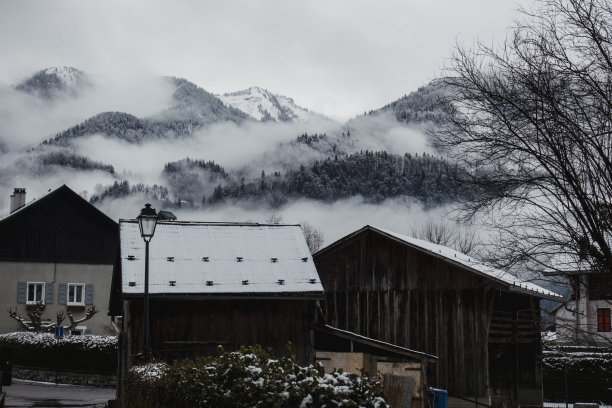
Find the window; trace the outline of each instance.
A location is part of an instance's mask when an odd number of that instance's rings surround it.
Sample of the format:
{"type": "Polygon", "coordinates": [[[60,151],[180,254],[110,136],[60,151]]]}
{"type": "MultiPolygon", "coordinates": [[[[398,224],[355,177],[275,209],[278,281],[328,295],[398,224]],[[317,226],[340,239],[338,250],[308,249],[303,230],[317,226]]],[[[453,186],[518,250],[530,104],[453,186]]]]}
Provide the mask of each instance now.
{"type": "Polygon", "coordinates": [[[39,302],[44,304],[45,296],[45,283],[41,282],[27,282],[27,291],[26,304],[35,304],[39,302]]]}
{"type": "Polygon", "coordinates": [[[67,305],[85,305],[85,284],[79,283],[69,283],[67,289],[67,305]]]}
{"type": "Polygon", "coordinates": [[[69,333],[73,336],[81,336],[85,334],[87,329],[87,326],[76,326],[75,329],[71,330],[71,333],[69,333]]]}
{"type": "Polygon", "coordinates": [[[597,314],[598,332],[611,332],[611,319],[610,308],[597,308],[597,314]]]}

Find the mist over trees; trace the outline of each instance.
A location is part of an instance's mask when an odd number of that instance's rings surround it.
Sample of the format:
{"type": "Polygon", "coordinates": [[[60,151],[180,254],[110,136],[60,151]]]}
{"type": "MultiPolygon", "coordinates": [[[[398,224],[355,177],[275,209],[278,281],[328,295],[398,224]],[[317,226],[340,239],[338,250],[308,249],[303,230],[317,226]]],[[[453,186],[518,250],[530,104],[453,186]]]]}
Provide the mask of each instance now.
{"type": "Polygon", "coordinates": [[[612,217],[612,32],[612,5],[606,0],[539,0],[534,11],[522,10],[522,18],[501,47],[494,48],[481,43],[475,49],[457,48],[447,77],[438,82],[452,89],[444,101],[457,107],[449,114],[449,122],[433,134],[439,144],[469,172],[459,173],[459,182],[480,191],[464,204],[464,217],[473,218],[486,213],[492,217],[484,218],[500,235],[493,248],[496,260],[504,266],[529,265],[535,269],[550,268],[550,258],[568,255],[587,264],[592,269],[612,273],[612,252],[609,239],[612,217]]]}
{"type": "Polygon", "coordinates": [[[448,86],[441,82],[435,82],[421,88],[385,106],[378,110],[369,112],[370,115],[377,114],[383,112],[392,112],[398,122],[407,123],[426,123],[438,125],[443,123],[447,120],[447,116],[453,112],[454,108],[452,104],[444,98],[449,91],[448,86]]]}
{"type": "Polygon", "coordinates": [[[248,119],[247,115],[237,109],[225,106],[220,99],[194,84],[182,78],[169,77],[165,79],[175,86],[170,107],[151,117],[139,118],[129,113],[112,111],[99,113],[43,142],[43,145],[52,145],[69,146],[75,138],[91,135],[101,134],[107,137],[114,138],[130,143],[140,143],[157,140],[163,138],[169,139],[189,136],[204,126],[214,123],[227,121],[239,124],[248,119]]]}
{"type": "Polygon", "coordinates": [[[282,205],[290,199],[305,198],[329,202],[354,196],[362,196],[366,202],[379,203],[389,198],[408,195],[426,206],[436,206],[456,200],[458,196],[468,196],[470,191],[455,182],[458,167],[442,159],[425,154],[420,155],[398,155],[385,152],[371,152],[366,150],[355,154],[338,155],[290,170],[282,174],[278,171],[268,175],[263,170],[259,178],[248,178],[229,175],[219,166],[213,162],[193,161],[184,161],[167,164],[164,171],[167,180],[171,181],[171,190],[177,195],[192,202],[200,202],[211,205],[233,200],[257,200],[275,207],[282,205]],[[209,196],[204,197],[192,188],[202,181],[206,184],[216,179],[220,180],[209,196]]]}
{"type": "MultiPolygon", "coordinates": [[[[276,171],[268,175],[262,169],[260,177],[247,177],[226,172],[224,168],[213,161],[186,159],[165,164],[163,174],[168,187],[161,196],[167,199],[169,190],[177,200],[176,204],[185,202],[194,207],[242,201],[275,207],[279,207],[293,199],[306,198],[326,202],[331,202],[355,196],[362,196],[367,203],[380,203],[387,199],[406,195],[428,208],[456,201],[459,197],[466,199],[473,193],[456,181],[461,168],[447,161],[425,154],[410,154],[398,155],[385,152],[371,152],[366,150],[355,154],[338,155],[284,172],[276,171]]],[[[118,198],[143,191],[136,191],[125,181],[116,183],[90,198],[92,203],[107,198],[118,198]]],[[[158,194],[155,186],[151,190],[158,194]]]]}
{"type": "Polygon", "coordinates": [[[111,174],[115,174],[114,167],[111,165],[96,161],[91,160],[86,157],[67,152],[58,151],[45,154],[38,156],[38,161],[44,166],[59,166],[82,170],[100,170],[111,174]]]}

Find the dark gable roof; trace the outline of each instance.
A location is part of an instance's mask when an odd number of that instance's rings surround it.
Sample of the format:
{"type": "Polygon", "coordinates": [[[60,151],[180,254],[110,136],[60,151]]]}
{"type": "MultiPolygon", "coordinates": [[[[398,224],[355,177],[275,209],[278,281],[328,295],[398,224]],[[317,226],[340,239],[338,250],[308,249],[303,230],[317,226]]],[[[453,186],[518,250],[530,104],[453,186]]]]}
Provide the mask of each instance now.
{"type": "Polygon", "coordinates": [[[64,184],[40,198],[29,203],[0,221],[0,260],[9,261],[32,261],[100,264],[113,264],[118,245],[118,224],[64,184]]]}
{"type": "Polygon", "coordinates": [[[344,237],[313,254],[315,260],[320,256],[351,241],[355,237],[369,231],[381,236],[449,263],[461,269],[478,275],[503,286],[509,291],[522,293],[540,298],[544,298],[555,301],[562,301],[563,297],[553,292],[532,283],[524,281],[517,277],[506,272],[487,265],[470,256],[461,253],[451,248],[414,238],[367,225],[362,228],[344,237]]]}

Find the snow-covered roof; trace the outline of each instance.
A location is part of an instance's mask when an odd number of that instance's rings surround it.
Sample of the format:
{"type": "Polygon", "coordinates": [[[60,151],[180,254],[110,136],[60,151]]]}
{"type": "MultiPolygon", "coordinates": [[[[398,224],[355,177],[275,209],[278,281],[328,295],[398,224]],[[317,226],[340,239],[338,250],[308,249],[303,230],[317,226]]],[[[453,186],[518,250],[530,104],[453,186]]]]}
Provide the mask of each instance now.
{"type": "MultiPolygon", "coordinates": [[[[241,295],[255,296],[261,295],[320,298],[324,292],[300,225],[276,225],[220,223],[172,222],[158,222],[154,235],[150,242],[149,294],[222,296],[241,295]]],[[[144,293],[145,244],[140,234],[138,223],[134,220],[120,220],[120,235],[122,283],[123,295],[139,295],[144,293]]]]}
{"type": "Polygon", "coordinates": [[[452,263],[458,264],[480,275],[493,280],[504,285],[508,285],[508,290],[525,293],[530,295],[562,302],[563,297],[556,293],[529,282],[523,280],[507,272],[492,267],[472,257],[445,246],[393,232],[382,228],[378,228],[370,226],[365,227],[350,236],[368,229],[381,233],[416,248],[452,263]]]}
{"type": "Polygon", "coordinates": [[[580,260],[577,255],[569,253],[562,253],[552,256],[548,263],[548,267],[543,270],[543,274],[551,276],[558,275],[567,275],[589,273],[595,272],[590,264],[585,260],[580,260]]]}

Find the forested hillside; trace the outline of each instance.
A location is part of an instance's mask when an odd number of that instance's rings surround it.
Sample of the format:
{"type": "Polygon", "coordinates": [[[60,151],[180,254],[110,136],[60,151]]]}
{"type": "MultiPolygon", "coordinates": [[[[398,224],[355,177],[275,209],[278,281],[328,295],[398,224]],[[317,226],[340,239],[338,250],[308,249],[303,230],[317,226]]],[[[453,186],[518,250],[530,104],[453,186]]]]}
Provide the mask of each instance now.
{"type": "Polygon", "coordinates": [[[448,87],[440,84],[428,84],[409,94],[377,110],[369,112],[369,115],[374,115],[383,112],[389,112],[393,113],[397,121],[405,123],[418,123],[429,122],[435,124],[439,124],[446,120],[447,115],[454,110],[452,106],[443,100],[444,97],[449,91],[448,87]]]}
{"type": "Polygon", "coordinates": [[[116,183],[91,198],[94,203],[107,198],[123,197],[133,193],[144,193],[155,199],[168,200],[169,196],[176,198],[168,205],[200,207],[228,202],[247,201],[277,208],[293,199],[306,198],[325,202],[329,202],[360,195],[366,202],[379,203],[390,198],[407,196],[427,207],[437,206],[468,197],[470,193],[454,180],[460,168],[442,159],[425,154],[410,154],[398,155],[385,152],[372,152],[367,150],[358,153],[334,156],[283,172],[277,171],[267,175],[262,169],[260,176],[250,177],[226,172],[224,168],[213,161],[185,159],[165,164],[163,175],[168,187],[130,187],[127,182],[116,183]]]}

